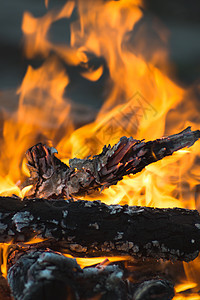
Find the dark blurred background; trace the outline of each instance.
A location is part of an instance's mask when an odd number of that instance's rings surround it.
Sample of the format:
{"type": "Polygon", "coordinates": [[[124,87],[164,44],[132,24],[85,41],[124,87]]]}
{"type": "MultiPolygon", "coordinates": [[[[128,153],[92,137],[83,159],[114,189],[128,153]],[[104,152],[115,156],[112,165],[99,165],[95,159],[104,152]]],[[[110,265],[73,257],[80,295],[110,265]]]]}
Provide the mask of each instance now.
{"type": "MultiPolygon", "coordinates": [[[[156,47],[162,47],[162,42],[154,30],[152,20],[156,20],[162,24],[168,29],[170,33],[167,48],[168,46],[170,60],[174,65],[173,75],[169,74],[173,79],[183,86],[190,86],[198,83],[200,76],[200,0],[172,0],[168,1],[150,0],[144,1],[144,16],[136,25],[132,32],[130,33],[133,47],[137,36],[142,32],[147,31],[149,39],[145,40],[144,45],[144,49],[149,49],[149,54],[146,50],[143,54],[147,60],[150,59],[151,53],[156,47]]],[[[35,16],[41,16],[45,14],[46,10],[43,0],[19,0],[15,1],[11,0],[1,0],[0,8],[0,91],[13,90],[19,86],[25,73],[26,68],[29,63],[36,66],[40,64],[40,60],[28,61],[23,57],[21,24],[24,11],[29,11],[35,16]]],[[[66,66],[71,82],[68,91],[68,96],[80,105],[83,100],[82,94],[85,94],[84,103],[90,107],[98,110],[104,99],[103,88],[103,84],[106,77],[106,65],[104,69],[105,73],[101,79],[96,82],[88,82],[79,75],[80,68],[66,66]],[[72,84],[76,79],[76,87],[72,84]]],[[[69,20],[61,20],[53,25],[51,31],[51,38],[60,41],[69,42],[70,38],[69,25],[77,16],[75,10],[69,20]]],[[[49,8],[61,6],[66,2],[62,0],[49,0],[49,8]]],[[[104,59],[100,60],[95,58],[91,58],[91,63],[98,64],[105,64],[104,59]]],[[[137,44],[135,42],[135,48],[137,52],[137,44]]],[[[141,46],[138,51],[143,52],[141,46]]]]}

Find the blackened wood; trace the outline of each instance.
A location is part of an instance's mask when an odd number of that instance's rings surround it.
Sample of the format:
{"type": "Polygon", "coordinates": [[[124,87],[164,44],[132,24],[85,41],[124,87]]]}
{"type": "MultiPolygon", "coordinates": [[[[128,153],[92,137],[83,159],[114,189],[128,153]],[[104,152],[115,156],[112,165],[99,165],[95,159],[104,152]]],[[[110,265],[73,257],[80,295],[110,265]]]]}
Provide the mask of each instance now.
{"type": "Polygon", "coordinates": [[[136,290],[134,286],[135,291],[133,296],[133,300],[166,300],[171,299],[174,297],[174,293],[173,286],[171,282],[163,279],[150,279],[152,280],[147,280],[139,284],[138,285],[136,290]]]}
{"type": "Polygon", "coordinates": [[[43,198],[56,197],[65,197],[69,198],[72,196],[82,195],[94,192],[96,190],[103,189],[115,184],[126,175],[131,174],[135,174],[141,171],[144,167],[165,157],[173,154],[173,152],[185,147],[190,147],[200,138],[200,130],[194,131],[189,127],[180,133],[152,141],[147,142],[136,140],[132,138],[122,137],[118,143],[111,148],[111,146],[104,146],[102,153],[91,158],[81,159],[74,158],[70,160],[69,166],[66,165],[53,155],[57,152],[55,148],[50,148],[40,143],[29,149],[26,154],[28,162],[28,166],[30,171],[30,178],[22,186],[33,185],[27,196],[43,198]]]}
{"type": "Polygon", "coordinates": [[[55,299],[60,300],[68,299],[73,300],[99,299],[104,300],[114,299],[123,300],[133,299],[138,300],[149,300],[153,299],[164,300],[169,300],[173,298],[174,294],[174,288],[172,284],[165,279],[154,279],[138,283],[134,283],[129,280],[130,275],[122,269],[116,265],[112,265],[97,267],[93,267],[81,269],[74,259],[67,258],[60,254],[48,251],[35,251],[21,256],[13,266],[8,270],[8,281],[12,291],[13,295],[16,300],[30,300],[34,299],[53,300],[55,299]]]}
{"type": "Polygon", "coordinates": [[[171,209],[156,209],[148,207],[144,207],[112,205],[107,205],[98,201],[93,202],[80,200],[76,201],[70,200],[63,200],[27,199],[21,200],[18,198],[0,197],[0,242],[7,242],[12,240],[15,243],[21,241],[27,241],[35,235],[45,239],[52,239],[58,241],[52,243],[55,247],[59,244],[66,248],[74,255],[82,256],[123,255],[130,255],[138,258],[142,257],[165,258],[163,259],[190,261],[196,258],[200,249],[200,216],[198,211],[177,208],[171,209]]]}

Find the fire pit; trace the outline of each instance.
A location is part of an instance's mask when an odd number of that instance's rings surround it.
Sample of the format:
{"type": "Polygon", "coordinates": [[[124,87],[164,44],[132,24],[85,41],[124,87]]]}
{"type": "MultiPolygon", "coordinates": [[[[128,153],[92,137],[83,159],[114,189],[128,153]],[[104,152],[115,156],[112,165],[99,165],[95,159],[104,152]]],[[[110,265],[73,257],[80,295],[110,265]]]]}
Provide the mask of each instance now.
{"type": "MultiPolygon", "coordinates": [[[[193,91],[181,87],[171,80],[172,68],[167,59],[168,32],[165,27],[152,17],[149,22],[157,36],[158,44],[147,51],[144,46],[147,39],[146,30],[142,25],[145,8],[144,4],[136,1],[68,1],[61,7],[51,8],[45,0],[46,12],[38,18],[24,11],[22,25],[24,54],[29,64],[18,92],[18,108],[12,107],[2,110],[2,123],[0,173],[0,232],[1,256],[0,299],[131,299],[138,300],[199,299],[199,279],[200,223],[198,191],[199,183],[198,173],[200,126],[194,100],[188,109],[188,100],[193,91]],[[70,34],[65,44],[51,38],[55,26],[64,26],[63,20],[70,34]],[[91,108],[86,98],[87,93],[92,93],[93,102],[97,97],[102,100],[91,108]]],[[[7,97],[13,101],[13,97],[7,92],[7,97]]]]}

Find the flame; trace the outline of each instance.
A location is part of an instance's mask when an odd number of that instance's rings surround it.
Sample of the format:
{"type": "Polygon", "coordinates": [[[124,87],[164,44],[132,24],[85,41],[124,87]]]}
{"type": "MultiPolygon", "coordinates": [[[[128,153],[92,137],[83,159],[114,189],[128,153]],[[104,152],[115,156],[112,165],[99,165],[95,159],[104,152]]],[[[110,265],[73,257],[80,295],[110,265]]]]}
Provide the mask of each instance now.
{"type": "MultiPolygon", "coordinates": [[[[108,257],[110,258],[104,257],[94,257],[88,258],[76,257],[76,260],[78,264],[79,264],[81,268],[87,267],[98,264],[102,264],[102,263],[106,265],[107,264],[113,262],[122,261],[131,260],[131,257],[129,256],[122,256],[120,257],[115,256],[111,257],[108,257]]],[[[64,256],[69,258],[73,258],[73,256],[72,255],[63,253],[64,256]]]]}
{"type": "MultiPolygon", "coordinates": [[[[19,178],[22,182],[28,174],[24,154],[29,147],[40,141],[53,144],[57,149],[62,160],[66,162],[74,156],[81,158],[99,153],[105,144],[114,144],[124,135],[140,139],[152,140],[167,134],[173,134],[190,125],[194,130],[200,128],[198,120],[198,111],[195,107],[195,101],[191,101],[191,91],[180,87],[166,76],[173,69],[168,61],[167,44],[169,33],[163,26],[154,21],[153,26],[164,46],[155,50],[147,60],[145,56],[145,30],[141,30],[138,38],[137,34],[134,41],[135,48],[131,42],[131,33],[135,30],[137,22],[143,17],[142,8],[143,4],[138,0],[104,1],[80,1],[68,1],[61,9],[55,10],[48,9],[44,16],[36,18],[28,12],[24,13],[22,25],[24,52],[25,57],[29,59],[40,57],[43,62],[38,67],[28,66],[25,76],[17,92],[19,98],[18,109],[11,112],[9,108],[2,110],[3,121],[1,135],[0,158],[0,195],[10,195],[15,194],[22,198],[28,190],[18,188],[19,178]],[[65,65],[72,67],[81,67],[80,76],[90,84],[100,81],[104,76],[104,102],[96,118],[93,122],[75,130],[71,116],[71,100],[65,96],[70,83],[70,77],[66,70],[65,65]],[[74,11],[77,16],[70,22],[70,43],[52,43],[50,36],[51,26],[56,22],[63,19],[70,19],[74,11]],[[98,59],[103,58],[104,63],[97,67],[91,66],[91,55],[98,59]],[[107,77],[105,75],[107,67],[109,71],[107,77]]],[[[100,194],[88,197],[88,199],[99,199],[109,204],[118,204],[141,205],[161,207],[183,207],[193,209],[200,206],[200,202],[195,197],[195,190],[199,182],[199,166],[195,162],[199,155],[199,142],[189,150],[181,150],[173,155],[146,167],[144,171],[135,176],[127,176],[118,184],[105,190],[100,194]]],[[[184,265],[188,280],[187,284],[198,282],[198,260],[184,265]],[[192,274],[191,270],[195,271],[196,275],[192,274]]],[[[79,259],[81,266],[93,264],[93,260],[88,260],[84,262],[79,259]]],[[[49,1],[45,0],[45,5],[47,9],[49,1]]],[[[177,289],[177,294],[181,291],[180,285],[177,289]]],[[[104,258],[96,258],[96,262],[104,258]]]]}
{"type": "Polygon", "coordinates": [[[12,241],[8,243],[0,243],[1,259],[0,267],[1,269],[1,273],[5,279],[7,276],[7,260],[10,250],[10,249],[12,246],[12,241]]]}
{"type": "Polygon", "coordinates": [[[173,299],[176,300],[195,300],[200,300],[200,296],[197,289],[196,292],[192,290],[196,288],[198,288],[196,283],[195,282],[187,281],[187,282],[177,285],[175,288],[176,295],[175,296],[173,299]],[[186,292],[191,290],[194,292],[188,292],[188,296],[186,292]]]}
{"type": "Polygon", "coordinates": [[[22,243],[26,245],[39,243],[43,242],[47,239],[40,238],[36,236],[34,237],[30,240],[26,242],[22,243]]]}

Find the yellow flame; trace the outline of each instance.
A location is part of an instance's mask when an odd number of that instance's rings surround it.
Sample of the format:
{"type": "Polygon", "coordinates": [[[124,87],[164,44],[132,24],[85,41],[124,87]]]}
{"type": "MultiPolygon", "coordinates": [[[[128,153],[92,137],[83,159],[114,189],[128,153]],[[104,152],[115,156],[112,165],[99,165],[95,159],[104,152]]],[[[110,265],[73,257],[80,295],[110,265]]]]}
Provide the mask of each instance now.
{"type": "Polygon", "coordinates": [[[9,254],[10,246],[12,245],[12,241],[8,243],[0,243],[1,257],[1,272],[4,278],[8,277],[7,276],[7,259],[9,254]]]}
{"type": "Polygon", "coordinates": [[[175,300],[200,300],[200,295],[196,294],[191,294],[191,293],[188,295],[174,295],[176,296],[172,299],[175,300]]]}
{"type": "MultiPolygon", "coordinates": [[[[199,113],[187,90],[180,87],[167,77],[166,73],[172,68],[167,60],[167,51],[158,47],[147,62],[139,49],[144,49],[146,36],[142,30],[135,40],[135,49],[130,42],[131,32],[136,29],[136,24],[142,17],[142,2],[138,0],[104,1],[69,1],[59,10],[48,10],[44,16],[36,17],[28,12],[24,13],[22,25],[24,52],[26,58],[31,59],[40,56],[44,61],[39,67],[35,68],[29,66],[18,92],[19,98],[18,111],[4,110],[1,136],[0,159],[0,195],[10,195],[15,194],[22,198],[30,187],[20,191],[17,184],[29,175],[24,158],[24,153],[29,147],[38,142],[51,143],[57,148],[61,159],[66,162],[74,156],[81,158],[99,153],[105,144],[115,144],[121,136],[132,136],[137,139],[152,140],[168,134],[174,134],[190,124],[195,131],[200,125],[197,121],[199,113]],[[109,71],[108,79],[104,84],[105,100],[96,118],[93,122],[75,130],[71,119],[71,101],[64,95],[70,82],[70,78],[62,61],[71,66],[82,66],[80,75],[89,81],[94,82],[100,80],[104,73],[105,69],[102,65],[95,69],[90,67],[89,60],[89,53],[98,58],[104,57],[105,65],[109,71]],[[72,14],[76,6],[77,18],[70,24],[70,45],[53,43],[50,38],[50,31],[52,24],[64,18],[69,19],[72,14]]],[[[134,176],[126,176],[122,181],[99,194],[92,195],[87,199],[99,199],[109,204],[116,204],[143,205],[161,207],[173,207],[198,208],[200,204],[198,197],[195,198],[195,190],[200,180],[199,166],[195,162],[199,155],[199,141],[189,150],[180,150],[175,154],[147,167],[140,173],[134,176]]],[[[198,271],[198,259],[190,264],[184,264],[188,282],[199,282],[198,271]]],[[[155,21],[154,27],[163,44],[167,45],[169,33],[163,26],[155,21]]],[[[47,8],[49,0],[44,0],[47,8]]],[[[85,94],[82,98],[84,103],[85,94]]]]}
{"type": "Polygon", "coordinates": [[[81,73],[82,77],[83,77],[91,81],[95,81],[100,80],[98,79],[102,76],[103,72],[103,66],[100,66],[98,69],[94,70],[88,70],[87,72],[81,73]]]}
{"type": "Polygon", "coordinates": [[[23,243],[26,244],[34,244],[44,242],[46,240],[48,239],[46,239],[40,238],[36,236],[34,237],[30,240],[26,242],[23,243]]]}
{"type": "MultiPolygon", "coordinates": [[[[81,268],[88,267],[97,264],[101,264],[103,262],[108,260],[109,261],[105,263],[107,264],[113,262],[121,261],[125,261],[129,260],[129,262],[132,258],[129,256],[122,256],[120,257],[114,256],[112,257],[98,257],[86,258],[76,257],[76,260],[78,264],[79,264],[81,268]]],[[[63,253],[65,254],[63,254],[65,257],[74,258],[72,255],[63,253]]]]}
{"type": "Polygon", "coordinates": [[[183,283],[176,286],[175,289],[176,293],[179,293],[185,291],[189,289],[191,289],[197,286],[197,284],[193,282],[185,282],[187,283],[183,283]]]}

